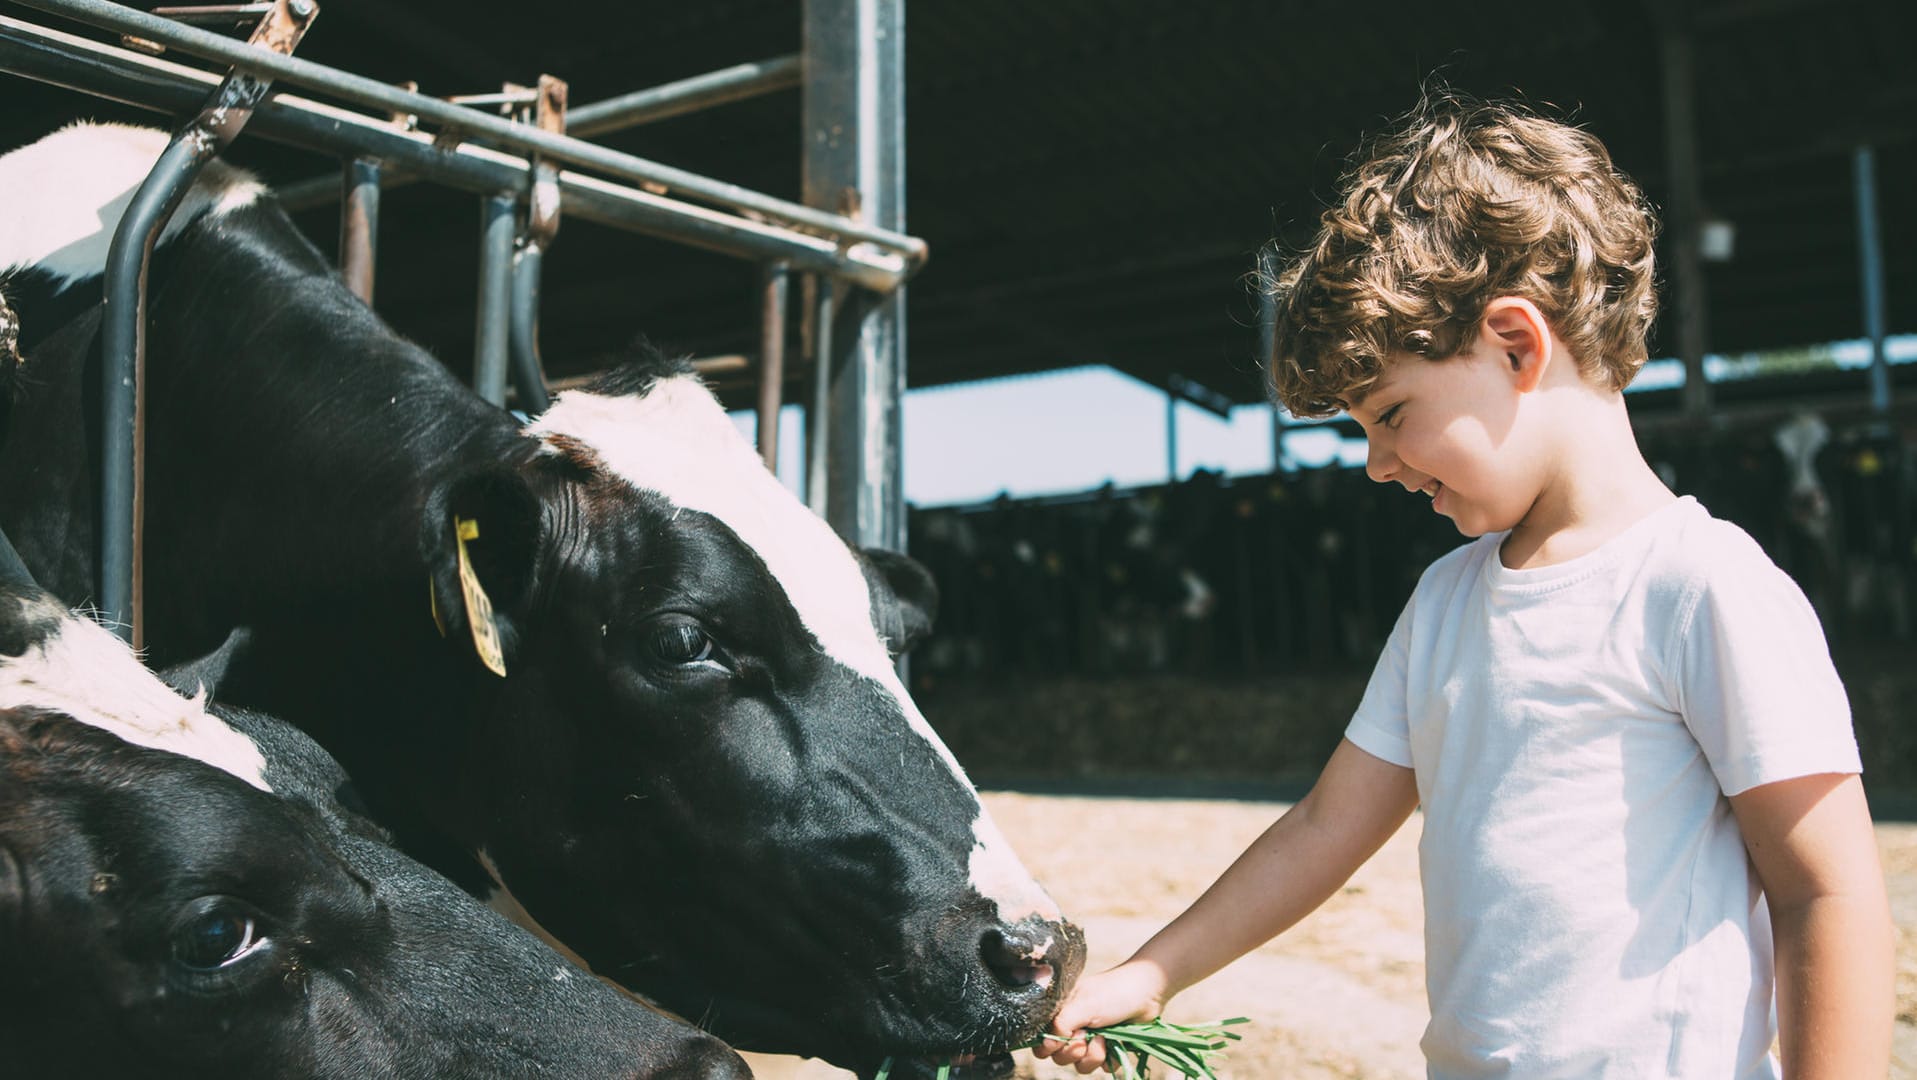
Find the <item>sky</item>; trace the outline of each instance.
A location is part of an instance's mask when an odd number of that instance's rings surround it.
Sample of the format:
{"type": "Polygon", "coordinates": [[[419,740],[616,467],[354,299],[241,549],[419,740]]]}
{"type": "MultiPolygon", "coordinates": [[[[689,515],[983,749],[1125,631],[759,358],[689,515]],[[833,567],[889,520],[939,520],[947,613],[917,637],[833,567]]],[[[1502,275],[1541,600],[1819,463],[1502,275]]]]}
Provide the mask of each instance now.
{"type": "MultiPolygon", "coordinates": [[[[1084,491],[1112,482],[1122,487],[1165,483],[1169,473],[1167,395],[1156,388],[1104,366],[1082,366],[1042,374],[910,390],[903,404],[905,500],[921,507],[982,503],[1005,493],[1017,497],[1084,491]]],[[[1274,408],[1263,405],[1238,406],[1229,419],[1182,401],[1176,408],[1177,478],[1204,467],[1236,475],[1269,473],[1274,467],[1274,408]]],[[[1337,460],[1350,466],[1364,463],[1364,442],[1309,425],[1288,430],[1285,439],[1286,467],[1315,467],[1337,460]]],[[[802,491],[804,409],[789,404],[781,415],[779,476],[790,489],[802,491]]],[[[1861,340],[1835,343],[1807,351],[1813,362],[1851,369],[1869,365],[1869,344],[1861,340]]],[[[1713,381],[1747,376],[1776,357],[1765,354],[1706,357],[1706,376],[1713,381]]],[[[1685,374],[1678,360],[1652,360],[1633,385],[1632,391],[1682,386],[1685,374]]],[[[1886,351],[1892,363],[1917,362],[1917,334],[1889,338],[1886,351]]],[[[755,437],[755,414],[745,410],[731,415],[748,440],[755,437]]]]}

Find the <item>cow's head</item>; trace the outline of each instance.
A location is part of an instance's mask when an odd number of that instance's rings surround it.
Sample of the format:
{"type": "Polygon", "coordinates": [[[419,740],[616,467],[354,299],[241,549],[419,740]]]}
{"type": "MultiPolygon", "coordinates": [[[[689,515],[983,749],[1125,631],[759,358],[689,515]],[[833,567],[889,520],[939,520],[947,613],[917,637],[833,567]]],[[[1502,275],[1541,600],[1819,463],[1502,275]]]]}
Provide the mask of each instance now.
{"type": "Polygon", "coordinates": [[[817,1055],[857,1068],[894,1054],[991,1053],[1029,1042],[1051,1015],[1083,959],[1083,940],[1018,862],[960,768],[900,683],[893,659],[929,627],[936,592],[924,569],[897,554],[854,551],[778,484],[690,368],[655,357],[617,369],[588,388],[564,393],[530,430],[529,461],[448,483],[426,515],[438,612],[454,649],[475,653],[462,594],[454,520],[478,522],[467,556],[495,608],[506,677],[473,665],[472,746],[456,767],[468,797],[459,821],[441,822],[482,851],[500,880],[536,918],[600,972],[653,996],[741,1046],[817,1055]]]}
{"type": "Polygon", "coordinates": [[[1788,520],[1820,543],[1828,540],[1832,525],[1830,503],[1816,466],[1818,456],[1830,440],[1830,428],[1816,413],[1800,410],[1772,431],[1773,442],[1785,460],[1787,476],[1786,504],[1788,520]]]}
{"type": "Polygon", "coordinates": [[[286,725],[252,714],[216,714],[168,689],[105,630],[70,616],[41,593],[0,587],[0,1037],[10,1075],[201,1077],[524,1077],[744,1077],[745,1063],[714,1038],[638,1005],[575,968],[438,876],[384,844],[374,829],[334,800],[346,777],[318,747],[286,725]]]}

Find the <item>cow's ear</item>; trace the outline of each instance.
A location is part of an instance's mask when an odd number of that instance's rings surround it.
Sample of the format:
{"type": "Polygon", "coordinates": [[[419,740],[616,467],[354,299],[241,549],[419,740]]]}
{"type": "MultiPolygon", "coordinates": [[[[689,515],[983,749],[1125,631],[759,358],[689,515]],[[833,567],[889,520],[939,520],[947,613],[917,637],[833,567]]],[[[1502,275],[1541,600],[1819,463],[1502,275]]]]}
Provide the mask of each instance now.
{"type": "Polygon", "coordinates": [[[540,533],[540,503],[523,474],[508,467],[494,467],[458,476],[435,489],[426,501],[422,523],[422,554],[429,574],[431,614],[444,636],[497,670],[494,660],[509,659],[515,644],[514,620],[521,614],[531,585],[540,533]],[[480,612],[478,628],[469,617],[469,607],[480,612]]]}
{"type": "Polygon", "coordinates": [[[920,563],[903,554],[879,548],[867,548],[859,551],[882,632],[894,655],[903,654],[930,632],[937,613],[939,598],[938,587],[930,572],[920,563]]]}
{"type": "Polygon", "coordinates": [[[171,666],[158,672],[160,678],[177,692],[190,698],[203,692],[212,697],[223,697],[222,692],[228,683],[228,678],[252,644],[252,630],[246,627],[235,627],[217,649],[200,657],[171,666]]]}

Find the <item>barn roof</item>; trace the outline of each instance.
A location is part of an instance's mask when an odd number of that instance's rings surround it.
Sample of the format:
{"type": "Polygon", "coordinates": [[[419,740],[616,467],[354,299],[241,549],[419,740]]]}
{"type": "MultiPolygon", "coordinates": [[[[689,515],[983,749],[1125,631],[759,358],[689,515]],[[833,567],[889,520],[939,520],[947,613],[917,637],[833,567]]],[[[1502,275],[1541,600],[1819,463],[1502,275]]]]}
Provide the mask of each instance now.
{"type": "MultiPolygon", "coordinates": [[[[1253,364],[1255,307],[1243,281],[1258,245],[1275,235],[1295,244],[1308,234],[1358,136],[1407,108],[1434,75],[1460,90],[1551,105],[1597,132],[1657,204],[1669,200],[1658,29],[1667,6],[1692,26],[1703,208],[1737,227],[1734,258],[1708,266],[1708,341],[1713,352],[1789,346],[1862,335],[1862,308],[1852,162],[1858,144],[1875,147],[1891,332],[1917,331],[1917,205],[1903,197],[1917,168],[1917,6],[1895,0],[1707,0],[1689,5],[1577,0],[1556,3],[1262,0],[1168,4],[1158,0],[915,0],[906,11],[907,229],[930,242],[932,259],[908,287],[908,379],[917,387],[1103,361],[1160,386],[1180,375],[1239,401],[1262,400],[1253,364]]],[[[785,0],[650,4],[588,0],[538,7],[453,0],[326,0],[299,56],[438,94],[472,93],[550,73],[570,81],[573,106],[740,63],[798,51],[801,5],[785,0]]],[[[758,332],[754,266],[573,222],[547,258],[542,350],[553,377],[583,372],[636,332],[701,355],[752,352],[758,332]]],[[[472,198],[421,186],[391,190],[384,201],[377,305],[404,331],[461,366],[472,347],[477,221],[472,198]]],[[[613,147],[782,197],[799,196],[799,96],[789,91],[599,137],[613,147]]],[[[140,113],[21,80],[8,80],[0,136],[17,145],[76,115],[140,118],[140,113]]],[[[282,183],[327,171],[321,158],[244,137],[230,154],[282,183]]],[[[330,211],[300,216],[324,247],[335,234],[330,211]]],[[[1660,327],[1657,352],[1675,351],[1675,328],[1660,327]]]]}

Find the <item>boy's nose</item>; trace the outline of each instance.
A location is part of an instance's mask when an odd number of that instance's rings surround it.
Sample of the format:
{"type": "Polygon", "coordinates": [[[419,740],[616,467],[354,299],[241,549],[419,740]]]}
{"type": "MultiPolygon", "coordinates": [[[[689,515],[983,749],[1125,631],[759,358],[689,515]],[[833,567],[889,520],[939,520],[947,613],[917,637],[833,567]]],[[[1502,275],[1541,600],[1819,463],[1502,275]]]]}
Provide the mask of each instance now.
{"type": "Polygon", "coordinates": [[[1391,450],[1383,444],[1383,440],[1373,438],[1368,441],[1367,450],[1366,471],[1369,478],[1375,482],[1382,483],[1390,482],[1398,472],[1401,464],[1391,450]]]}

